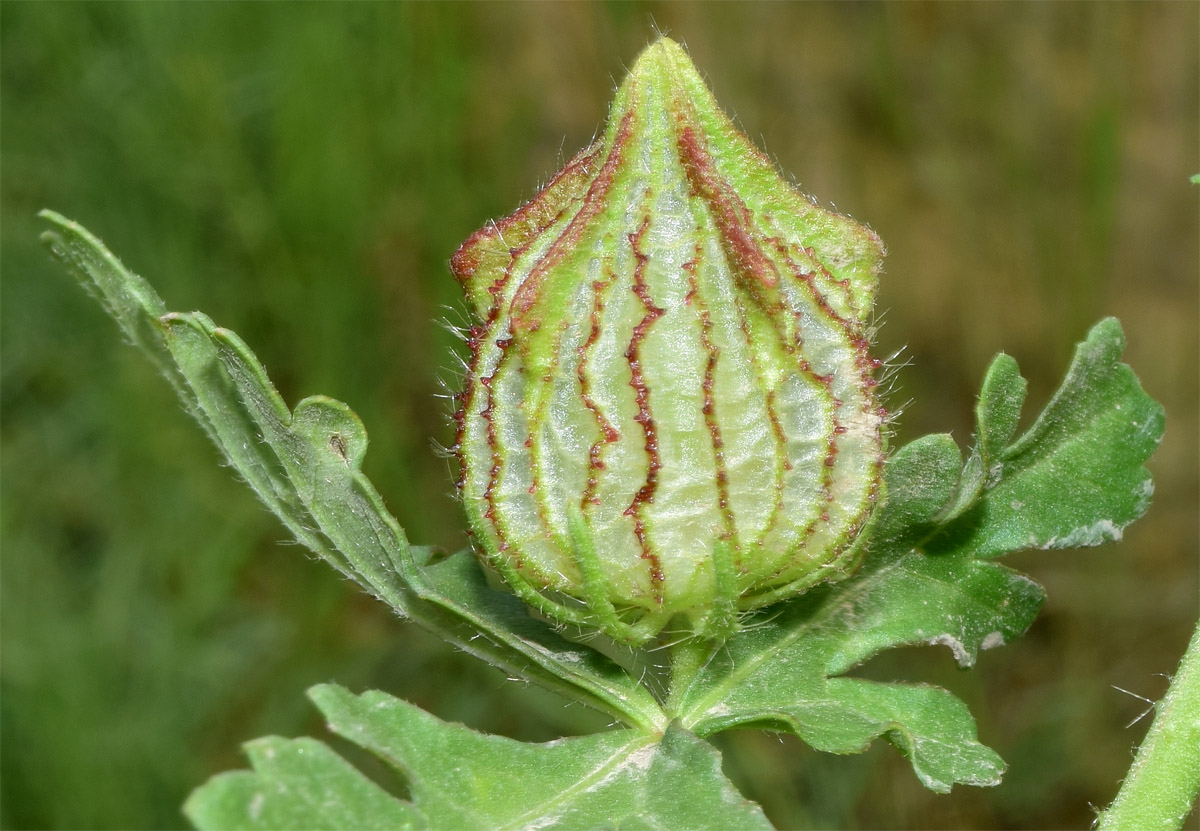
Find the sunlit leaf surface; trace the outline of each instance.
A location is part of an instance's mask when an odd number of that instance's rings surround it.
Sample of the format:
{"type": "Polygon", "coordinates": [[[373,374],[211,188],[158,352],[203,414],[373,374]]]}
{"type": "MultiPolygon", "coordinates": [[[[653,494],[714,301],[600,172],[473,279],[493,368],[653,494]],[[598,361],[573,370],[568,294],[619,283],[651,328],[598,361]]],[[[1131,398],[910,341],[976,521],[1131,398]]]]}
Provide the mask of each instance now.
{"type": "Polygon", "coordinates": [[[535,745],[478,733],[461,725],[445,723],[414,706],[378,691],[355,695],[333,684],[313,688],[309,694],[325,715],[332,731],[383,759],[407,790],[408,800],[395,797],[357,772],[325,745],[310,739],[260,739],[246,746],[254,771],[220,774],[194,793],[184,810],[201,829],[341,828],[418,829],[589,829],[593,828],[668,829],[691,828],[766,829],[771,827],[756,805],[745,800],[721,773],[719,754],[708,744],[674,725],[661,735],[627,729],[535,745]]]}

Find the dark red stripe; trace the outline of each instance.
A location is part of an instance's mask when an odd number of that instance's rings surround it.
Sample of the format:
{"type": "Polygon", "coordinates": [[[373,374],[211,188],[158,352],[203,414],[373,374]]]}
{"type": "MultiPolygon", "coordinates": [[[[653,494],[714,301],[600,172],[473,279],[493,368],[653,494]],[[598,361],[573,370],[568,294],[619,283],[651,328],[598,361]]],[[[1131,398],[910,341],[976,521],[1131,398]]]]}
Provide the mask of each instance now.
{"type": "Polygon", "coordinates": [[[498,339],[495,343],[501,354],[492,375],[478,379],[479,383],[487,392],[487,402],[480,414],[486,425],[487,441],[491,456],[491,464],[484,493],[484,497],[487,507],[484,516],[492,524],[499,540],[499,551],[503,552],[508,548],[508,544],[503,524],[496,510],[495,491],[503,464],[503,458],[500,451],[494,414],[496,401],[493,383],[500,373],[507,357],[511,339],[498,339]]]}
{"type": "Polygon", "coordinates": [[[739,566],[741,547],[738,541],[732,510],[730,506],[728,473],[724,451],[725,446],[715,411],[714,387],[716,370],[720,351],[712,339],[713,326],[710,311],[700,299],[696,273],[701,254],[697,251],[695,258],[682,265],[688,276],[689,285],[688,302],[697,304],[701,325],[701,342],[707,353],[704,377],[702,383],[703,396],[702,413],[709,431],[716,471],[719,506],[723,519],[725,539],[733,543],[735,552],[735,565],[739,566]]]}
{"type": "MultiPolygon", "coordinates": [[[[483,349],[505,324],[500,317],[501,299],[508,284],[511,280],[515,264],[533,241],[533,237],[529,237],[521,247],[511,251],[511,258],[505,267],[501,276],[488,289],[493,298],[486,322],[483,326],[471,326],[467,342],[471,352],[464,388],[460,396],[460,406],[454,417],[457,423],[456,446],[460,468],[458,484],[461,493],[467,474],[465,459],[462,454],[462,441],[465,434],[465,415],[471,408],[476,391],[479,368],[483,349]]],[[[480,384],[491,383],[479,379],[480,384]]]]}
{"type": "Polygon", "coordinates": [[[511,231],[521,238],[520,242],[522,247],[559,219],[564,209],[554,204],[551,198],[560,184],[572,176],[586,176],[595,160],[602,150],[602,145],[596,143],[578,152],[532,199],[510,215],[500,220],[490,222],[467,238],[451,257],[450,264],[452,274],[463,284],[474,274],[481,264],[482,253],[487,245],[495,240],[500,240],[502,244],[507,244],[504,237],[505,231],[511,231]]]}
{"type": "Polygon", "coordinates": [[[686,175],[693,192],[707,203],[735,269],[749,273],[760,285],[770,288],[777,286],[778,278],[773,265],[763,254],[750,235],[751,212],[732,188],[718,176],[711,158],[701,139],[691,125],[685,123],[681,114],[677,142],[686,175]]]}
{"type": "Polygon", "coordinates": [[[480,347],[485,328],[480,325],[474,325],[468,331],[467,343],[471,353],[463,389],[456,397],[458,405],[453,417],[456,425],[454,451],[458,458],[459,470],[456,486],[461,494],[466,482],[467,468],[462,453],[466,430],[467,413],[472,403],[475,390],[474,378],[477,372],[480,355],[480,347]]]}
{"type": "Polygon", "coordinates": [[[767,391],[765,402],[768,419],[774,436],[776,440],[780,462],[776,467],[775,484],[776,499],[770,515],[756,544],[761,546],[766,538],[776,526],[783,514],[784,504],[784,483],[787,472],[792,470],[793,466],[788,455],[787,440],[776,410],[776,391],[772,389],[767,391]]]}
{"type": "Polygon", "coordinates": [[[594,178],[577,212],[568,225],[543,256],[515,293],[512,305],[513,329],[536,329],[541,322],[535,312],[549,271],[577,249],[581,237],[593,224],[593,219],[603,210],[608,192],[624,159],[624,152],[632,131],[634,114],[631,109],[623,118],[616,132],[607,157],[594,178]]]}
{"type": "Polygon", "coordinates": [[[657,603],[662,604],[664,576],[659,558],[652,550],[646,535],[644,512],[645,505],[652,504],[657,487],[661,461],[657,445],[656,427],[650,412],[650,390],[646,384],[641,365],[640,349],[649,327],[665,313],[663,309],[655,305],[649,292],[644,273],[649,258],[639,247],[649,225],[649,217],[645,216],[638,231],[628,236],[636,259],[633,290],[646,309],[646,313],[633,330],[631,341],[625,353],[631,372],[630,384],[635,391],[638,413],[634,418],[642,427],[648,459],[648,468],[646,480],[624,513],[633,518],[635,534],[642,550],[641,557],[649,563],[652,589],[657,603]]]}
{"type": "Polygon", "coordinates": [[[579,380],[582,400],[594,417],[601,432],[601,437],[591,445],[589,452],[588,477],[586,487],[581,500],[581,507],[586,512],[588,503],[599,504],[595,494],[597,489],[599,472],[605,468],[601,457],[603,446],[620,440],[620,434],[600,410],[590,393],[591,385],[586,369],[589,352],[599,338],[605,290],[615,282],[615,276],[606,265],[606,281],[594,281],[592,285],[594,298],[590,321],[591,327],[588,337],[580,350],[580,360],[577,366],[577,376],[579,380]]]}

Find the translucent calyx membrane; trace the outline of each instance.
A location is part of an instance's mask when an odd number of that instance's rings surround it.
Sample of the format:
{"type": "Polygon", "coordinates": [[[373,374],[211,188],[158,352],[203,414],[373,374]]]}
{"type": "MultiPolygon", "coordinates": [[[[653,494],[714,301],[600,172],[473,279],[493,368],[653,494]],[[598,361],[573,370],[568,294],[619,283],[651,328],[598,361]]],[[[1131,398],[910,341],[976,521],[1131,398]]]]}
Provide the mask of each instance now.
{"type": "Polygon", "coordinates": [[[673,619],[700,636],[719,638],[733,631],[739,610],[755,608],[853,572],[859,554],[854,545],[880,495],[883,411],[877,402],[867,331],[883,253],[877,236],[849,218],[824,210],[793,189],[722,113],[682,47],[665,38],[646,48],[617,92],[604,135],[574,157],[528,205],[470,236],[451,263],[480,322],[470,334],[472,357],[458,412],[461,492],[479,553],[524,600],[558,621],[601,630],[624,643],[645,643],[673,619]]]}

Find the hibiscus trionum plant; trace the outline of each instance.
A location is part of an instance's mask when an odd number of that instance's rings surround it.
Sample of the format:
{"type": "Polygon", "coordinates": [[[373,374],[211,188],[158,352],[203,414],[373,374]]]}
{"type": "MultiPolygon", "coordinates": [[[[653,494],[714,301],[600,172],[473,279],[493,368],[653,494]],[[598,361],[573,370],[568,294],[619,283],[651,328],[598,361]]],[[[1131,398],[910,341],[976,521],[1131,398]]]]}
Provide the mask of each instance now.
{"type": "Polygon", "coordinates": [[[709,735],[750,726],[794,733],[817,750],[856,754],[883,736],[907,756],[919,781],[935,791],[999,782],[1004,765],[980,740],[965,705],[942,688],[850,678],[847,672],[885,649],[918,644],[945,644],[961,667],[1026,631],[1044,599],[1037,583],[995,561],[1010,551],[1095,545],[1112,540],[1147,509],[1153,488],[1144,464],[1162,437],[1163,413],[1120,360],[1124,337],[1116,320],[1101,321],[1081,342],[1060,389],[1028,429],[1016,435],[1026,385],[1011,357],[997,356],[979,390],[975,438],[966,457],[947,434],[888,449],[888,414],[878,392],[881,363],[871,355],[872,311],[884,248],[874,232],[799,195],[721,112],[683,49],[665,37],[643,52],[618,90],[606,128],[524,207],[474,233],[450,259],[477,323],[465,333],[472,353],[456,403],[459,485],[473,549],[447,557],[411,544],[360,469],[367,443],[364,426],[345,404],[317,395],[288,408],[245,342],[199,313],[176,314],[83,228],[49,211],[48,245],[98,296],[131,340],[149,352],[228,461],[300,542],[410,620],[496,667],[611,715],[614,730],[531,745],[446,723],[383,692],[354,693],[330,683],[309,691],[332,731],[379,757],[406,779],[407,799],[390,794],[319,740],[269,737],[245,745],[253,770],[218,775],[191,795],[185,813],[200,828],[769,828],[768,819],[725,778],[709,735]]]}

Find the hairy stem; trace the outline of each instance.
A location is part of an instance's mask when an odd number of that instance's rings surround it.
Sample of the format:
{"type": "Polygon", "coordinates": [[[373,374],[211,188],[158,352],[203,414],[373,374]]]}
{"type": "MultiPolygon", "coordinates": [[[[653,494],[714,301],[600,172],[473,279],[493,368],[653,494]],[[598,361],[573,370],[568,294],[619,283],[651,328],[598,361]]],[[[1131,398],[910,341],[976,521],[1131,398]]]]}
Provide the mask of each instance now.
{"type": "Polygon", "coordinates": [[[670,686],[665,708],[670,717],[675,718],[679,716],[679,706],[685,700],[688,690],[696,676],[721,646],[721,641],[699,637],[688,637],[670,648],[670,686]]]}
{"type": "Polygon", "coordinates": [[[1112,805],[1099,816],[1095,827],[1100,831],[1118,831],[1122,829],[1179,829],[1194,806],[1200,787],[1200,625],[1198,627],[1165,696],[1157,706],[1156,716],[1112,805]]]}

